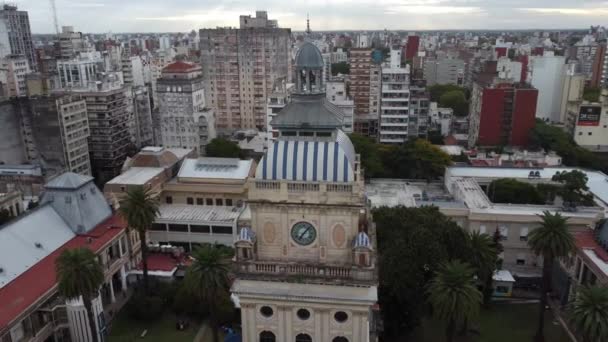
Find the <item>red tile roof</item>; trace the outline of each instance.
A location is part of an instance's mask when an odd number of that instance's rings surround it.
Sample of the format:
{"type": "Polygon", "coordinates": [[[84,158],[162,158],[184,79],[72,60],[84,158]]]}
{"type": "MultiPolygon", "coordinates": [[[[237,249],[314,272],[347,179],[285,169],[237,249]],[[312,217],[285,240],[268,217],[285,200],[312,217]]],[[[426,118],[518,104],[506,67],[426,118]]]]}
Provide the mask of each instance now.
{"type": "Polygon", "coordinates": [[[176,62],[170,64],[165,67],[162,71],[165,72],[187,72],[197,68],[200,68],[200,66],[180,61],[176,61],[176,62]]]}
{"type": "Polygon", "coordinates": [[[86,235],[79,235],[74,237],[59,248],[34,265],[25,272],[8,284],[0,289],[0,332],[4,329],[23,312],[33,305],[42,297],[54,288],[56,284],[55,261],[64,250],[85,247],[98,253],[107,243],[111,241],[123,231],[126,226],[125,222],[116,214],[100,224],[86,235]]]}
{"type": "Polygon", "coordinates": [[[576,245],[577,249],[584,249],[593,250],[596,255],[603,261],[608,263],[608,252],[599,245],[595,239],[594,232],[591,230],[586,230],[581,232],[580,232],[575,235],[576,245]]]}
{"type": "MultiPolygon", "coordinates": [[[[183,264],[187,265],[191,264],[191,260],[183,256],[178,258],[173,257],[171,254],[165,253],[150,253],[147,258],[148,266],[148,271],[158,271],[169,272],[175,269],[178,265],[183,264]]],[[[143,269],[142,262],[137,267],[138,271],[143,269]]]]}

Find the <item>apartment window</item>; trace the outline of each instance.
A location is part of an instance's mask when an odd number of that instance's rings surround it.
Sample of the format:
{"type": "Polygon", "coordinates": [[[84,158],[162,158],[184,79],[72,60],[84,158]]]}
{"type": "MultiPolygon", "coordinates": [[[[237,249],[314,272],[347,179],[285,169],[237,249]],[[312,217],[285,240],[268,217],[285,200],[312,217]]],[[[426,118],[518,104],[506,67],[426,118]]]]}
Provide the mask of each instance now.
{"type": "Polygon", "coordinates": [[[174,232],[188,232],[188,225],[180,224],[169,224],[169,231],[174,232]]]}
{"type": "Polygon", "coordinates": [[[173,203],[172,196],[166,196],[166,204],[171,204],[173,203]]]}
{"type": "Polygon", "coordinates": [[[196,204],[199,205],[203,205],[204,203],[203,198],[196,198],[196,204]]]}
{"type": "Polygon", "coordinates": [[[484,225],[480,225],[479,229],[479,233],[481,234],[485,234],[486,232],[486,226],[484,225]]]}
{"type": "Polygon", "coordinates": [[[213,199],[209,198],[207,198],[206,201],[206,205],[208,205],[212,206],[213,204],[213,199]]]}
{"type": "Polygon", "coordinates": [[[517,266],[518,265],[524,265],[526,264],[525,255],[522,253],[518,253],[516,261],[517,266]]]}
{"type": "Polygon", "coordinates": [[[216,200],[216,205],[219,206],[223,206],[223,199],[219,198],[217,199],[216,200]]]}
{"type": "Polygon", "coordinates": [[[592,134],[592,132],[588,132],[588,135],[591,136],[592,134]]]}
{"type": "Polygon", "coordinates": [[[529,231],[527,227],[522,227],[520,230],[520,241],[528,241],[528,233],[529,231]]]}
{"type": "Polygon", "coordinates": [[[580,132],[578,134],[579,136],[583,136],[581,135],[584,133],[580,132]]]}
{"type": "Polygon", "coordinates": [[[193,205],[194,203],[194,201],[192,197],[187,197],[187,204],[189,205],[193,205]]]}
{"type": "Polygon", "coordinates": [[[209,233],[210,231],[210,226],[206,225],[191,225],[190,228],[191,232],[194,233],[209,233]]]}
{"type": "Polygon", "coordinates": [[[503,226],[499,227],[499,232],[501,240],[504,241],[508,239],[508,228],[506,226],[503,226]]]}
{"type": "Polygon", "coordinates": [[[232,199],[226,199],[225,202],[226,206],[232,206],[233,204],[233,203],[232,199]]]}
{"type": "Polygon", "coordinates": [[[166,229],[165,224],[153,223],[150,229],[150,230],[155,231],[166,231],[166,229]]]}

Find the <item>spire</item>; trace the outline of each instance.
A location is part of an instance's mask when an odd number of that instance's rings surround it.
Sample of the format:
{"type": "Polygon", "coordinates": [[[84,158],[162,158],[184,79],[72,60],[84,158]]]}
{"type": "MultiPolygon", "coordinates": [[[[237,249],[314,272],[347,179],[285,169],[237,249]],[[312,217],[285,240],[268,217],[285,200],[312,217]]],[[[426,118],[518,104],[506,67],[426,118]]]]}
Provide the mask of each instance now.
{"type": "Polygon", "coordinates": [[[306,34],[309,35],[311,34],[310,24],[309,15],[307,12],[307,23],[306,34]]]}

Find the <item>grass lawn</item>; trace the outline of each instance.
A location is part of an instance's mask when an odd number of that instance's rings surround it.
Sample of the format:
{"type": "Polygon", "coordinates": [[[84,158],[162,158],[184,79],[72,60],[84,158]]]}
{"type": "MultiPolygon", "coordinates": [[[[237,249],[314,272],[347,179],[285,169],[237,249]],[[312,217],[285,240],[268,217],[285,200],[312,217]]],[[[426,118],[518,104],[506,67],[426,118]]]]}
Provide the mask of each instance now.
{"type": "Polygon", "coordinates": [[[197,322],[191,322],[187,330],[179,331],[175,329],[176,320],[174,316],[170,314],[166,314],[162,317],[152,322],[143,322],[131,319],[126,315],[126,310],[122,310],[112,322],[110,328],[109,335],[107,341],[112,342],[130,342],[134,341],[153,342],[192,342],[201,324],[197,322]],[[140,338],[141,333],[146,329],[148,330],[145,338],[140,338]]]}
{"type": "MultiPolygon", "coordinates": [[[[479,322],[472,324],[472,328],[480,331],[479,335],[468,334],[469,336],[456,338],[455,341],[462,342],[498,342],[531,341],[536,331],[536,327],[538,308],[538,304],[501,304],[495,303],[490,310],[483,310],[480,314],[479,322]]],[[[425,319],[422,324],[408,339],[410,341],[423,341],[436,342],[445,341],[445,324],[432,319],[425,319]]],[[[557,342],[570,342],[568,335],[562,328],[557,321],[554,321],[551,311],[547,311],[545,317],[545,337],[546,341],[557,342]]]]}

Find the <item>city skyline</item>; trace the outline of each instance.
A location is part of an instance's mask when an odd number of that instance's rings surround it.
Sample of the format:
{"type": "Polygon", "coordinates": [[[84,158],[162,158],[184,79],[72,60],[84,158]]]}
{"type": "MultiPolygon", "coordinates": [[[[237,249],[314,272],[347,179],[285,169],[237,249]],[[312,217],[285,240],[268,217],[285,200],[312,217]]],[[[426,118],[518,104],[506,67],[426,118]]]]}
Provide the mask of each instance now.
{"type": "MultiPolygon", "coordinates": [[[[111,32],[180,32],[220,26],[238,26],[238,17],[243,14],[253,14],[257,10],[268,10],[270,18],[277,19],[280,26],[299,31],[304,31],[306,13],[310,14],[313,30],[380,30],[384,29],[417,30],[469,30],[552,29],[585,28],[594,25],[604,25],[602,18],[608,14],[608,0],[556,0],[537,0],[531,5],[529,1],[519,0],[500,1],[494,0],[350,0],[316,0],[285,3],[277,0],[247,1],[219,1],[212,4],[191,0],[179,0],[168,2],[157,0],[120,2],[116,0],[56,0],[57,13],[59,26],[74,26],[78,31],[96,33],[111,32]]],[[[14,2],[21,10],[28,10],[33,34],[55,33],[50,3],[37,0],[19,0],[14,2]]]]}

